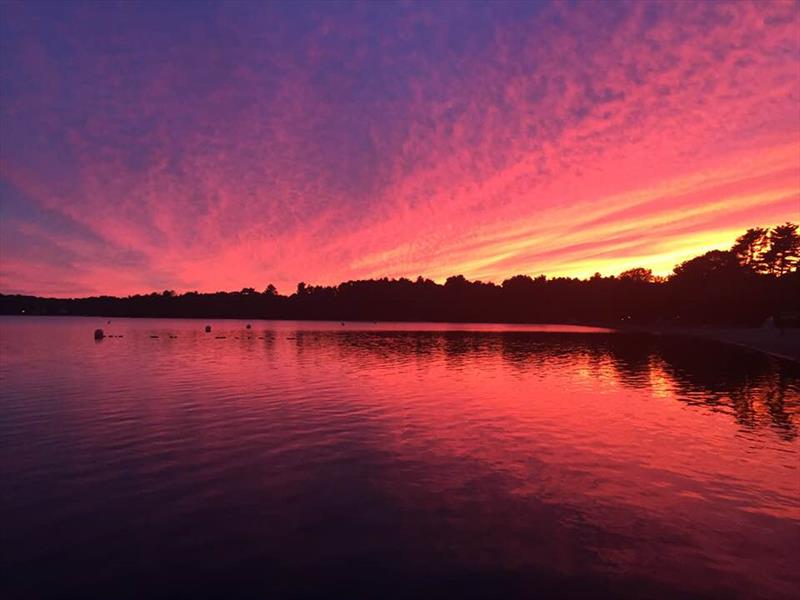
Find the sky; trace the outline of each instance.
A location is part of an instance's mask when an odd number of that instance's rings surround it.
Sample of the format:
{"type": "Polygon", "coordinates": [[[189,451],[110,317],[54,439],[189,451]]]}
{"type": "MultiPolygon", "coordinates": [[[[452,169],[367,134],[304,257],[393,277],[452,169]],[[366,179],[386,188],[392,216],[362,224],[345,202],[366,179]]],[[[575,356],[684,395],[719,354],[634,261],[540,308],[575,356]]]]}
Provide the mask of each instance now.
{"type": "Polygon", "coordinates": [[[208,2],[4,2],[0,3],[0,292],[60,296],[230,290],[275,284],[282,293],[292,292],[299,281],[320,285],[374,277],[428,277],[440,282],[454,274],[497,283],[514,274],[584,276],[642,266],[664,275],[678,262],[714,248],[727,248],[746,228],[800,220],[800,5],[796,2],[416,2],[322,3],[208,2]]]}

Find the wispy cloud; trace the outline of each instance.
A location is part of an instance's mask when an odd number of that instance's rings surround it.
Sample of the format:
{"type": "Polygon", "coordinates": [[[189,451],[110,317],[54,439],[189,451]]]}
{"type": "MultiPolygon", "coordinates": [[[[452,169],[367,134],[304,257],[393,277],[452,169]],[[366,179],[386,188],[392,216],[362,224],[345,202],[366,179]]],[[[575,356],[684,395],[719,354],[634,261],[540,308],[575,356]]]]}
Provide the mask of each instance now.
{"type": "Polygon", "coordinates": [[[800,19],[795,3],[664,3],[616,4],[411,4],[273,6],[222,4],[190,10],[183,6],[70,4],[46,14],[22,3],[3,5],[0,63],[1,290],[61,294],[141,292],[161,288],[214,290],[275,283],[285,291],[301,279],[319,284],[370,276],[463,275],[498,280],[516,273],[591,274],[642,265],[661,271],[703,249],[728,245],[741,229],[800,216],[800,47],[800,19]]]}

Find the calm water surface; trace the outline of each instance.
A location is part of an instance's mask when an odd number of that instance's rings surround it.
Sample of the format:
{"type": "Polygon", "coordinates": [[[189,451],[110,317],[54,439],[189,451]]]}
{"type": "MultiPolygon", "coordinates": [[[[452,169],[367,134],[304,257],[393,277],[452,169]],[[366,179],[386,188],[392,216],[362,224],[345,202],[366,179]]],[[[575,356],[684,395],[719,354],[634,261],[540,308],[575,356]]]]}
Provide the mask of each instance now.
{"type": "Polygon", "coordinates": [[[800,544],[800,372],[796,366],[733,347],[694,341],[628,335],[581,328],[264,322],[211,321],[213,333],[203,333],[205,321],[0,318],[0,596],[7,598],[315,596],[337,597],[445,595],[480,597],[611,595],[618,597],[790,598],[798,593],[800,544]],[[91,339],[95,326],[122,338],[91,339]]]}

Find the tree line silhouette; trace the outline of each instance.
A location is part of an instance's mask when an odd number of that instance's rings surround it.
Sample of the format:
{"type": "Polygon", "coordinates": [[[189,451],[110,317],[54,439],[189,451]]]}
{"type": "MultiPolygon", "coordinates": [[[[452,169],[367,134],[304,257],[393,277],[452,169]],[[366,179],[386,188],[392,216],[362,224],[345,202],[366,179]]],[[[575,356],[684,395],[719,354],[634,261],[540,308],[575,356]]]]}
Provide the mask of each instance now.
{"type": "Polygon", "coordinates": [[[669,277],[654,276],[649,268],[632,268],[614,277],[596,274],[587,279],[516,275],[499,284],[468,280],[462,275],[450,276],[443,285],[421,277],[413,281],[407,278],[348,281],[335,286],[315,286],[300,282],[292,295],[281,295],[271,283],[261,293],[252,287],[233,292],[176,294],[172,291],[124,297],[105,296],[71,299],[46,298],[18,295],[0,295],[0,314],[109,316],[113,317],[168,317],[393,321],[504,322],[517,323],[651,323],[735,325],[759,325],[770,317],[788,323],[800,313],[800,236],[797,225],[789,222],[769,229],[753,227],[740,236],[730,250],[713,250],[677,265],[669,277]]]}

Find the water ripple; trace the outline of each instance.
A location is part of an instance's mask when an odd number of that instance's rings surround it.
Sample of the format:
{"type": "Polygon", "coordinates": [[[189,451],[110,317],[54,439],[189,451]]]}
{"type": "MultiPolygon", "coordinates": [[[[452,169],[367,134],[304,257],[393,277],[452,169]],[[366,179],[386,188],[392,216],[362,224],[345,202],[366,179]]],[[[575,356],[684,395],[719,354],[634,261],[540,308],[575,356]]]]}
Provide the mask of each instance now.
{"type": "Polygon", "coordinates": [[[479,597],[507,578],[527,589],[615,590],[615,596],[791,597],[800,583],[791,557],[800,551],[800,494],[799,463],[800,372],[792,365],[729,347],[571,327],[457,326],[438,324],[350,324],[253,322],[252,331],[235,321],[213,323],[213,335],[202,332],[206,322],[114,319],[110,333],[124,337],[93,341],[94,319],[1,318],[0,323],[0,461],[3,562],[10,597],[89,596],[152,595],[155,590],[204,592],[204,576],[243,581],[267,592],[293,572],[321,582],[339,581],[329,565],[357,564],[374,589],[424,585],[433,572],[446,580],[466,577],[479,597]]]}

